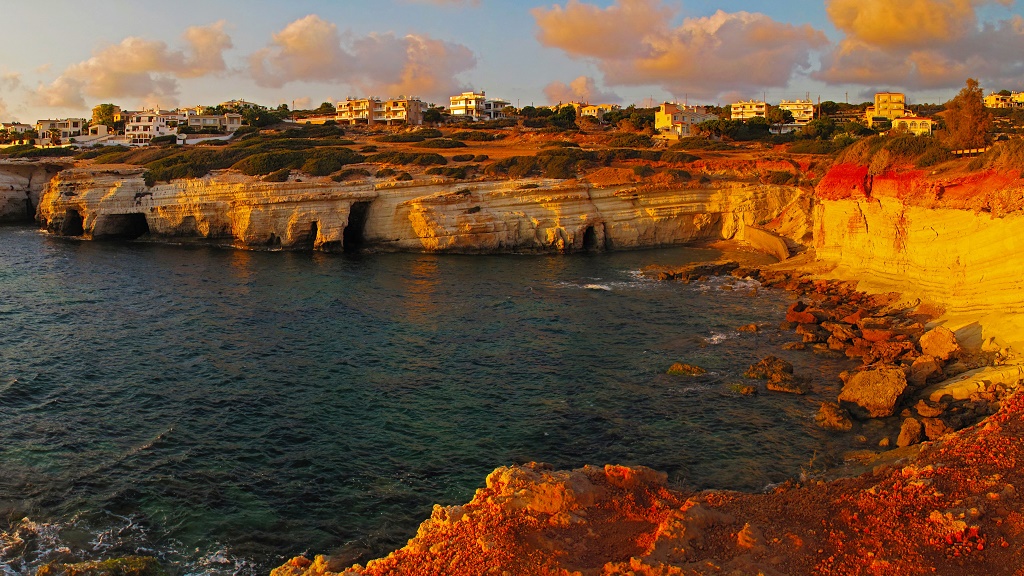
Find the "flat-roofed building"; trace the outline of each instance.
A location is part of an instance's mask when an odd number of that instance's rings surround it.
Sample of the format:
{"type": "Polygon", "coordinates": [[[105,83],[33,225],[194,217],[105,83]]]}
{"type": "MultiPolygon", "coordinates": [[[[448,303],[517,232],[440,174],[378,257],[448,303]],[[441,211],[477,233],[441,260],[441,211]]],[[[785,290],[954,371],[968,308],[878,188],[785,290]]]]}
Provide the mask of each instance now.
{"type": "Polygon", "coordinates": [[[502,99],[487,99],[485,91],[477,92],[469,91],[450,97],[449,113],[453,119],[470,119],[474,121],[485,120],[491,120],[505,117],[503,110],[511,103],[502,99]]]}
{"type": "Polygon", "coordinates": [[[655,114],[655,129],[661,133],[673,135],[678,138],[691,136],[694,132],[693,127],[705,121],[716,120],[719,116],[707,112],[704,107],[696,106],[689,106],[665,102],[660,105],[659,109],[655,114]]]}
{"type": "Polygon", "coordinates": [[[906,103],[906,98],[903,93],[893,92],[881,92],[875,94],[873,105],[867,107],[865,113],[865,119],[869,127],[879,123],[879,119],[884,119],[890,121],[907,116],[906,103]]]}
{"type": "Polygon", "coordinates": [[[749,101],[740,101],[731,104],[731,119],[746,121],[758,117],[765,118],[767,111],[767,102],[751,100],[749,101]]]}
{"type": "Polygon", "coordinates": [[[349,98],[337,104],[336,121],[340,124],[354,125],[359,124],[371,125],[375,124],[396,125],[422,125],[423,102],[416,97],[402,97],[385,100],[375,97],[367,98],[349,98]]]}
{"type": "Polygon", "coordinates": [[[814,119],[815,110],[813,101],[809,100],[782,100],[778,106],[780,109],[790,111],[793,117],[793,124],[800,126],[805,125],[814,119]]]}
{"type": "Polygon", "coordinates": [[[924,136],[933,134],[934,122],[931,118],[912,116],[907,117],[897,118],[892,121],[892,129],[898,131],[905,130],[917,136],[924,136]]]}

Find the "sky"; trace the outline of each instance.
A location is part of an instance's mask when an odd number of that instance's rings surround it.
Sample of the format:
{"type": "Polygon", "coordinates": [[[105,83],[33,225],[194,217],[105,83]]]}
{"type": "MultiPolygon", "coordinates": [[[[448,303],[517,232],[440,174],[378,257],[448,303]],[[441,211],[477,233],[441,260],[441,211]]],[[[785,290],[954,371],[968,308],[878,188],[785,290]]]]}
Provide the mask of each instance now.
{"type": "Polygon", "coordinates": [[[177,0],[173,3],[148,0],[1,0],[5,41],[0,47],[0,123],[72,116],[89,117],[92,106],[110,102],[126,108],[214,105],[230,98],[305,109],[351,97],[413,96],[445,106],[450,95],[466,90],[482,91],[520,107],[572,101],[646,105],[672,100],[694,104],[724,104],[740,99],[819,99],[854,103],[869,100],[875,91],[905,91],[911,103],[946,102],[973,76],[987,91],[1024,90],[1024,5],[1013,0],[809,0],[798,1],[702,0],[387,0],[177,0]]]}

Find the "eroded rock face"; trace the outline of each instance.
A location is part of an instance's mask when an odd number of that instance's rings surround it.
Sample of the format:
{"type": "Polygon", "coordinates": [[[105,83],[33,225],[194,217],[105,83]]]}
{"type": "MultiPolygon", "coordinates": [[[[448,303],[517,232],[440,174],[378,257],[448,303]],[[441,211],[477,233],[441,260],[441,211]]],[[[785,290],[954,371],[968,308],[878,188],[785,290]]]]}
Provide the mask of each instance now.
{"type": "Polygon", "coordinates": [[[250,247],[338,250],[353,242],[369,249],[440,252],[564,252],[666,246],[697,241],[739,237],[746,228],[771,219],[795,202],[801,193],[798,188],[726,183],[722,187],[693,190],[597,188],[575,181],[538,180],[538,188],[521,189],[518,182],[464,182],[418,181],[402,183],[337,183],[321,177],[279,183],[263,182],[226,169],[202,178],[145,186],[140,168],[95,167],[66,170],[53,179],[42,198],[37,215],[41,223],[56,233],[69,210],[81,218],[84,238],[119,233],[127,215],[143,215],[151,238],[208,240],[250,247]]]}
{"type": "Polygon", "coordinates": [[[34,218],[41,194],[51,178],[68,164],[63,163],[35,162],[20,160],[1,160],[0,165],[0,222],[31,222],[34,218]]]}
{"type": "Polygon", "coordinates": [[[858,407],[871,418],[881,418],[893,415],[896,411],[897,406],[907,388],[906,374],[901,368],[888,367],[867,370],[859,372],[851,376],[845,384],[838,398],[841,403],[845,403],[858,407]]]}

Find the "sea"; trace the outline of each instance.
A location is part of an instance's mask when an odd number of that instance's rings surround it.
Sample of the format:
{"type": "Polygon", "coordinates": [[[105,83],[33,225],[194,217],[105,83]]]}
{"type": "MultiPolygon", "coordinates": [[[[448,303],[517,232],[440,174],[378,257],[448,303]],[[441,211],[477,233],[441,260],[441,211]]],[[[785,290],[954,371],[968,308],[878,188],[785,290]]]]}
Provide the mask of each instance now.
{"type": "Polygon", "coordinates": [[[806,351],[780,351],[795,335],[777,329],[793,296],[730,277],[687,283],[651,281],[641,273],[646,266],[711,261],[728,255],[714,248],[687,248],[571,255],[338,254],[246,251],[226,247],[79,241],[53,237],[30,227],[0,227],[0,576],[31,575],[41,565],[140,554],[158,557],[172,574],[256,575],[300,554],[333,554],[355,564],[403,546],[435,505],[465,504],[495,468],[536,461],[566,469],[610,463],[647,466],[667,473],[671,484],[681,489],[715,488],[756,492],[840,463],[852,440],[817,428],[812,420],[822,399],[835,398],[847,360],[822,358],[806,351]],[[763,391],[754,397],[739,394],[745,368],[770,353],[787,358],[816,391],[805,397],[763,391]],[[675,362],[693,363],[709,371],[698,378],[666,375],[675,362]],[[760,322],[759,333],[738,333],[737,326],[760,322]]]}

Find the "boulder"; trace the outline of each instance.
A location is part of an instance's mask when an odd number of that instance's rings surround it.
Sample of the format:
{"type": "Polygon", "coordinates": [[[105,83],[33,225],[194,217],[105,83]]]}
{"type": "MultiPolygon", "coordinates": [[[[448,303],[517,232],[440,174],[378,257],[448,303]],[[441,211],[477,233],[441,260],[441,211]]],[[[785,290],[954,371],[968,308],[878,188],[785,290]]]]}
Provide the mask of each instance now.
{"type": "Polygon", "coordinates": [[[914,407],[918,414],[924,418],[934,418],[939,416],[945,412],[949,405],[930,401],[926,399],[921,399],[914,407]]]}
{"type": "Polygon", "coordinates": [[[771,391],[803,395],[807,393],[806,387],[795,379],[792,374],[785,372],[779,372],[771,375],[765,387],[771,391]]]}
{"type": "Polygon", "coordinates": [[[923,425],[924,436],[929,440],[935,440],[953,431],[944,421],[938,418],[923,418],[921,421],[923,425]]]}
{"type": "Polygon", "coordinates": [[[828,322],[822,322],[821,327],[828,331],[837,339],[843,341],[852,341],[856,336],[850,325],[840,323],[828,322]]]}
{"type": "Polygon", "coordinates": [[[891,330],[866,328],[861,331],[862,338],[870,342],[887,342],[893,338],[894,334],[891,330]]]}
{"type": "Polygon", "coordinates": [[[706,370],[697,366],[681,363],[676,363],[671,366],[666,374],[673,375],[698,376],[706,373],[706,370]]]}
{"type": "Polygon", "coordinates": [[[962,350],[957,341],[954,333],[947,328],[941,326],[933,329],[921,336],[919,344],[923,353],[943,361],[947,361],[951,358],[960,354],[962,350]]]}
{"type": "Polygon", "coordinates": [[[853,424],[848,412],[835,403],[829,402],[823,402],[815,418],[815,422],[821,427],[828,430],[843,431],[848,431],[852,429],[853,424]]]}
{"type": "Polygon", "coordinates": [[[793,367],[791,363],[771,355],[770,355],[750,367],[744,374],[746,378],[770,380],[775,375],[783,373],[787,373],[791,375],[793,372],[793,367]]]}
{"type": "Polygon", "coordinates": [[[796,302],[787,309],[786,321],[798,324],[813,324],[817,323],[817,318],[812,314],[805,311],[806,309],[805,305],[801,302],[796,302]]]}
{"type": "Polygon", "coordinates": [[[759,328],[756,324],[752,323],[750,324],[744,325],[737,328],[737,332],[742,332],[755,333],[759,332],[759,328]]]}
{"type": "Polygon", "coordinates": [[[814,343],[825,342],[829,336],[829,332],[814,324],[799,324],[796,329],[796,333],[802,336],[805,343],[814,343]]]}
{"type": "Polygon", "coordinates": [[[921,442],[924,429],[922,424],[914,418],[906,418],[903,423],[897,441],[897,447],[906,447],[921,442]]]}
{"type": "Polygon", "coordinates": [[[908,379],[910,383],[916,386],[923,386],[930,380],[942,377],[942,366],[935,357],[927,355],[923,355],[915,359],[911,367],[908,379]]]}
{"type": "Polygon", "coordinates": [[[839,396],[839,401],[854,405],[865,411],[869,417],[874,418],[888,417],[895,413],[897,405],[908,387],[905,373],[902,369],[890,366],[862,371],[851,376],[845,384],[839,396]]]}
{"type": "Polygon", "coordinates": [[[789,351],[794,350],[804,350],[807,346],[802,342],[790,342],[782,345],[781,349],[789,351]]]}

